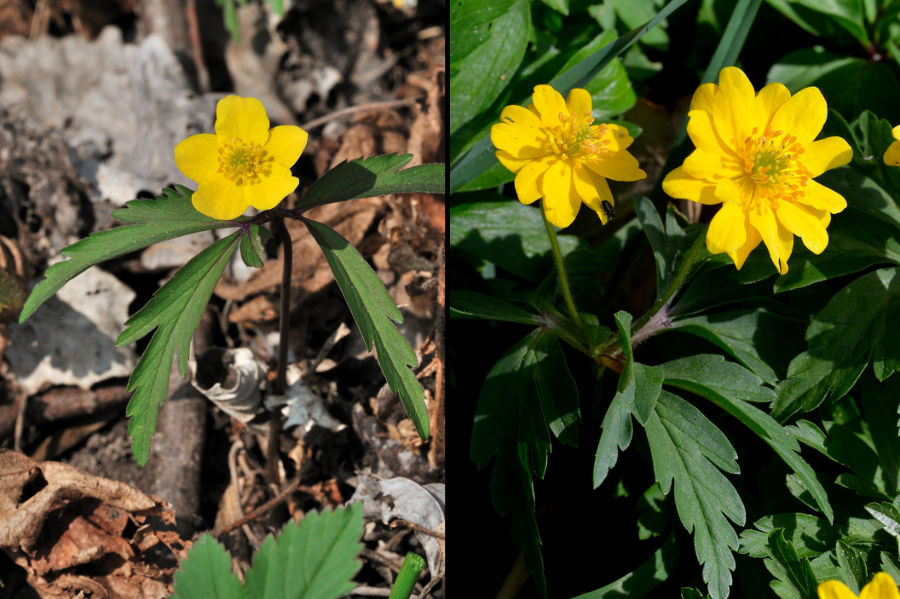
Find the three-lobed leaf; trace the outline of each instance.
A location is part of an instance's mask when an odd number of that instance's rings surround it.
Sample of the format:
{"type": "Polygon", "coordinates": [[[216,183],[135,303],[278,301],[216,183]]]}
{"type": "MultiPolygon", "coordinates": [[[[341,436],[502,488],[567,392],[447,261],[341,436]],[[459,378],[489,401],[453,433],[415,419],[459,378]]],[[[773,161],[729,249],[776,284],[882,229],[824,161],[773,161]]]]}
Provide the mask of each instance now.
{"type": "Polygon", "coordinates": [[[416,354],[393,323],[402,324],[402,315],[388,294],[381,280],[355,248],[345,239],[327,225],[307,219],[302,219],[322,250],[364,339],[367,349],[375,349],[377,360],[391,389],[400,397],[406,411],[421,438],[427,439],[429,435],[429,421],[422,387],[411,370],[417,365],[416,354]]]}

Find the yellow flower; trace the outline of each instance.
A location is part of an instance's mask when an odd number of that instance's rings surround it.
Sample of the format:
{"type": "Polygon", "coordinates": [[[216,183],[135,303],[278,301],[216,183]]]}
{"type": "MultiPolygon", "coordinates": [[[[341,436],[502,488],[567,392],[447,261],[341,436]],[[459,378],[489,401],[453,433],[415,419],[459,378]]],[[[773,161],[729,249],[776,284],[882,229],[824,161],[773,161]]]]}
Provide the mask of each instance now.
{"type": "Polygon", "coordinates": [[[229,95],[218,102],[216,112],[215,134],[198,134],[183,140],[174,149],[175,165],[187,177],[197,182],[198,186],[192,197],[193,207],[203,214],[219,220],[229,220],[241,216],[249,206],[262,210],[274,207],[298,187],[299,180],[291,175],[290,168],[298,159],[307,142],[308,133],[297,126],[278,126],[269,130],[269,121],[262,103],[257,98],[229,95]]]}
{"type": "MultiPolygon", "coordinates": [[[[858,599],[900,599],[900,592],[891,576],[883,572],[878,572],[873,578],[861,591],[858,599]]],[[[830,580],[818,585],[818,599],[855,599],[857,596],[841,582],[834,580],[830,580]]]]}
{"type": "Polygon", "coordinates": [[[548,85],[537,85],[528,108],[515,105],[505,107],[501,113],[501,122],[491,128],[491,140],[497,149],[496,158],[509,170],[516,173],[515,187],[519,200],[525,205],[543,197],[543,208],[549,221],[557,227],[566,227],[573,222],[582,202],[598,214],[602,223],[606,224],[613,208],[614,200],[606,180],[635,181],[646,177],[646,173],[640,169],[637,160],[625,149],[635,141],[622,126],[606,123],[593,125],[591,96],[585,89],[572,89],[565,101],[558,92],[548,85]]]}
{"type": "Polygon", "coordinates": [[[885,164],[892,166],[900,166],[900,125],[893,128],[892,133],[893,136],[896,141],[892,142],[886,151],[883,157],[885,164]]]}
{"type": "Polygon", "coordinates": [[[706,240],[707,249],[713,254],[727,253],[740,270],[749,254],[761,241],[765,243],[772,261],[782,275],[788,271],[787,261],[792,252],[794,235],[798,235],[809,250],[819,255],[828,244],[827,228],[832,214],[842,211],[847,204],[841,195],[813,180],[825,171],[848,163],[853,155],[850,146],[841,137],[831,137],[815,141],[827,118],[827,105],[821,93],[816,87],[805,88],[793,95],[780,83],[767,84],[757,95],[745,74],[739,68],[727,67],[720,72],[718,85],[709,83],[699,86],[691,102],[687,131],[696,148],[683,164],[667,175],[662,188],[670,196],[706,204],[723,204],[710,223],[706,240]]]}

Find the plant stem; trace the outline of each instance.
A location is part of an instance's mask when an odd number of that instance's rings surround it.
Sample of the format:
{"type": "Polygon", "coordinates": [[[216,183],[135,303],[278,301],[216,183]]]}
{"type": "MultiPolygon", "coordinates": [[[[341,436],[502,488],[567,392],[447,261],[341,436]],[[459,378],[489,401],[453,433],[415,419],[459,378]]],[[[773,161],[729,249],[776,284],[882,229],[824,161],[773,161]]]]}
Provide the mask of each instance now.
{"type": "Polygon", "coordinates": [[[425,560],[417,554],[408,551],[389,595],[389,599],[408,599],[412,593],[415,584],[425,565],[425,560]]]}
{"type": "MultiPolygon", "coordinates": [[[[703,249],[705,245],[705,235],[699,235],[690,247],[677,269],[669,284],[653,305],[632,325],[632,346],[636,345],[661,329],[670,325],[666,309],[676,294],[683,286],[696,265],[697,261],[703,256],[703,249]]],[[[601,358],[608,357],[614,357],[621,351],[621,347],[610,354],[610,350],[619,343],[618,337],[614,335],[605,343],[593,350],[592,355],[595,361],[609,365],[601,358]]]]}
{"type": "MultiPolygon", "coordinates": [[[[286,373],[289,341],[290,297],[290,292],[292,272],[292,243],[291,238],[282,218],[278,218],[275,222],[274,229],[282,244],[283,250],[283,266],[280,296],[279,341],[276,376],[273,387],[273,393],[277,396],[284,396],[286,388],[286,373]]],[[[281,413],[279,405],[271,414],[269,437],[267,445],[267,472],[270,483],[277,486],[279,482],[279,471],[278,467],[279,453],[279,443],[281,431],[281,413]]]]}
{"type": "Polygon", "coordinates": [[[541,211],[546,230],[549,238],[558,274],[561,290],[563,295],[570,315],[572,319],[579,331],[583,331],[584,326],[575,306],[569,285],[568,279],[556,234],[552,225],[547,219],[543,205],[541,211]]]}

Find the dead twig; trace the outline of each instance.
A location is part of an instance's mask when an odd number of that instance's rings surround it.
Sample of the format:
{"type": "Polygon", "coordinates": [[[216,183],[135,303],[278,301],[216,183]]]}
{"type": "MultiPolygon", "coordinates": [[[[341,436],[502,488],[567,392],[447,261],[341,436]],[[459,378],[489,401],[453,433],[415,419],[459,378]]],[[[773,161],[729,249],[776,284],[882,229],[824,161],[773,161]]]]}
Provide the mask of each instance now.
{"type": "Polygon", "coordinates": [[[436,539],[445,540],[445,534],[425,528],[420,525],[401,518],[397,518],[390,522],[390,528],[396,528],[400,526],[435,537],[436,539]]]}
{"type": "Polygon", "coordinates": [[[264,514],[283,501],[299,486],[300,480],[299,476],[291,480],[281,492],[270,500],[258,507],[242,518],[220,529],[213,531],[212,536],[217,539],[223,535],[228,533],[239,527],[252,521],[264,514]]]}
{"type": "Polygon", "coordinates": [[[417,98],[405,98],[407,99],[394,100],[379,102],[366,103],[342,109],[312,120],[302,125],[303,129],[308,131],[314,128],[321,126],[330,121],[341,117],[359,112],[406,106],[411,106],[417,103],[417,98]]]}

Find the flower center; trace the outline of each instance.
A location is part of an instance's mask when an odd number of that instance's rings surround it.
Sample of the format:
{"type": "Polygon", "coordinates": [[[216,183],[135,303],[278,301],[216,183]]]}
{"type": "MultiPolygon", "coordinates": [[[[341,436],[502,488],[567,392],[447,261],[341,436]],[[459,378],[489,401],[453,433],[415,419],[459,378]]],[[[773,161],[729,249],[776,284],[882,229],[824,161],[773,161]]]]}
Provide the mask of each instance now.
{"type": "Polygon", "coordinates": [[[605,147],[610,143],[605,137],[608,130],[607,124],[593,125],[594,118],[588,112],[580,114],[559,114],[560,124],[546,130],[552,148],[554,153],[564,158],[579,158],[586,159],[599,158],[611,151],[605,147]]]}
{"type": "Polygon", "coordinates": [[[242,185],[246,183],[258,183],[260,175],[268,175],[267,163],[271,162],[272,158],[268,155],[260,145],[252,142],[245,142],[239,138],[233,138],[232,141],[220,146],[218,152],[218,167],[217,172],[223,174],[228,180],[233,181],[237,185],[242,185]]]}
{"type": "Polygon", "coordinates": [[[761,136],[757,136],[758,130],[754,127],[751,135],[746,138],[740,152],[746,177],[751,181],[760,197],[771,199],[786,199],[795,200],[804,195],[803,189],[807,184],[812,175],[799,159],[805,150],[797,141],[796,137],[767,127],[761,136]]]}

